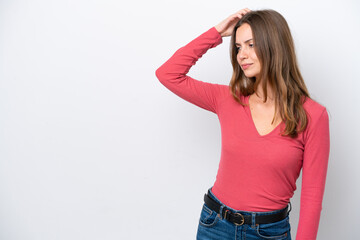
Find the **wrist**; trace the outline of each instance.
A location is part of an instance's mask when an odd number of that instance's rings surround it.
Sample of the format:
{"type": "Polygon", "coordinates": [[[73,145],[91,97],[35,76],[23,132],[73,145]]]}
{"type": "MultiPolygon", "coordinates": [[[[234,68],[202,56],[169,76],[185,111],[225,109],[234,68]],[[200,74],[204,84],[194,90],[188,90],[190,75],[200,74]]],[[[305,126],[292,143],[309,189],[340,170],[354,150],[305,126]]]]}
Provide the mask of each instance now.
{"type": "Polygon", "coordinates": [[[217,26],[215,26],[215,28],[221,37],[223,37],[223,35],[221,31],[220,32],[217,26]]]}

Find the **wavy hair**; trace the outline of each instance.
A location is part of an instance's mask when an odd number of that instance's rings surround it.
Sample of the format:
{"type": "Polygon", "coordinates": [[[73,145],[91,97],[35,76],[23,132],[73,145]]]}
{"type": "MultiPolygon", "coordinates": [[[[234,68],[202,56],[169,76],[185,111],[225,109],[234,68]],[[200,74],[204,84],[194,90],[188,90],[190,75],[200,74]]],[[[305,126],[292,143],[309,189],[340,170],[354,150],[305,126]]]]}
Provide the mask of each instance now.
{"type": "Polygon", "coordinates": [[[230,56],[233,69],[233,74],[229,85],[232,95],[237,102],[246,107],[246,104],[241,102],[240,95],[247,96],[253,94],[259,85],[261,79],[267,80],[262,82],[261,86],[264,90],[265,98],[264,103],[267,99],[267,83],[274,89],[275,105],[275,112],[272,124],[276,118],[276,113],[279,112],[281,119],[285,122],[286,126],[281,135],[296,138],[298,134],[306,129],[308,121],[305,110],[302,106],[306,97],[310,98],[308,91],[298,67],[293,40],[289,27],[284,17],[274,10],[260,10],[249,12],[241,18],[235,26],[230,41],[230,56]],[[253,36],[255,52],[259,60],[261,68],[260,74],[261,78],[257,79],[254,77],[246,77],[237,60],[237,56],[238,52],[235,44],[236,38],[236,31],[244,23],[250,24],[253,36]]]}

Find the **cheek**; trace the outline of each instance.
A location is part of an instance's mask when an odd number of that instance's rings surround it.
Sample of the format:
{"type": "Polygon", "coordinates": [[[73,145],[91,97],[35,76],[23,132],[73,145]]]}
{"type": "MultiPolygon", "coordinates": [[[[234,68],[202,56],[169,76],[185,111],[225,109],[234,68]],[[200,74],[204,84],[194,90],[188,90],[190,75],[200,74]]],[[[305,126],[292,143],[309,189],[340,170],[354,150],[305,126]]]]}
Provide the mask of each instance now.
{"type": "Polygon", "coordinates": [[[238,63],[240,64],[241,61],[240,60],[239,54],[237,54],[236,57],[238,63]]]}
{"type": "Polygon", "coordinates": [[[253,61],[259,62],[258,58],[254,50],[251,54],[251,59],[252,57],[253,61]]]}

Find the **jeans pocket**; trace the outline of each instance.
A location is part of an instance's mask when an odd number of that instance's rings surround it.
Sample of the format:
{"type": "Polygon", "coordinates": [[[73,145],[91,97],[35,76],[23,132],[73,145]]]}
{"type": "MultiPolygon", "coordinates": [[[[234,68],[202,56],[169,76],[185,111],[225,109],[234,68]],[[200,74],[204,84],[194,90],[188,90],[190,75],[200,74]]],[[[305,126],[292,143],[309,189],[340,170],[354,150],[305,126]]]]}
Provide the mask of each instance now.
{"type": "Polygon", "coordinates": [[[219,216],[218,216],[217,212],[216,212],[212,210],[204,203],[202,209],[199,221],[199,224],[206,227],[211,227],[215,225],[218,221],[219,220],[219,216]]]}
{"type": "Polygon", "coordinates": [[[291,239],[290,234],[290,229],[289,216],[286,217],[286,218],[280,221],[272,223],[264,224],[257,224],[256,227],[256,232],[258,236],[263,238],[266,239],[278,240],[291,239]]]}

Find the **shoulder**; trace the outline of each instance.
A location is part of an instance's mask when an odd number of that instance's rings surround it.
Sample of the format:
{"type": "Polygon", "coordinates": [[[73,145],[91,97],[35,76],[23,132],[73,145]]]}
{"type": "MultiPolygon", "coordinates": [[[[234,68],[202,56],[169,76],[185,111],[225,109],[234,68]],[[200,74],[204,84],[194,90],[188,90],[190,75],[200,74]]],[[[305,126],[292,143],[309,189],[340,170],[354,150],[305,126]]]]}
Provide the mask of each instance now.
{"type": "Polygon", "coordinates": [[[308,125],[305,131],[305,135],[307,135],[318,131],[318,129],[327,129],[329,125],[329,116],[326,107],[313,99],[309,98],[306,97],[305,101],[303,105],[304,108],[306,112],[308,119],[308,125]]]}
{"type": "Polygon", "coordinates": [[[308,119],[311,124],[311,122],[313,123],[320,119],[321,118],[325,118],[328,116],[326,107],[315,100],[307,97],[305,97],[305,101],[303,105],[304,108],[309,118],[310,119],[308,119]]]}
{"type": "Polygon", "coordinates": [[[219,90],[221,94],[224,98],[226,98],[231,96],[231,90],[229,85],[220,84],[216,84],[219,88],[219,90]]]}

